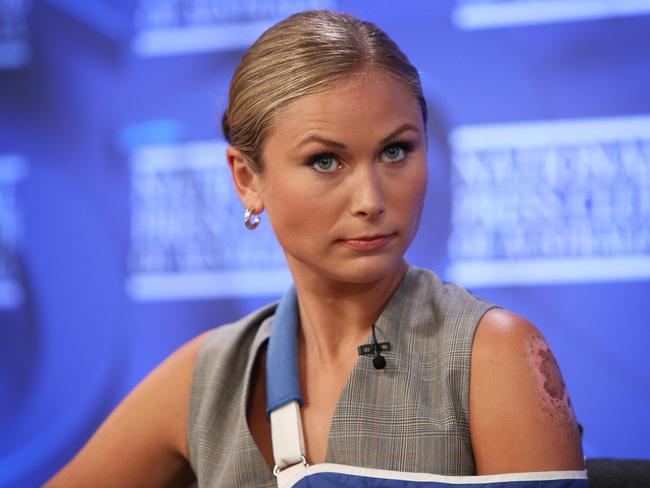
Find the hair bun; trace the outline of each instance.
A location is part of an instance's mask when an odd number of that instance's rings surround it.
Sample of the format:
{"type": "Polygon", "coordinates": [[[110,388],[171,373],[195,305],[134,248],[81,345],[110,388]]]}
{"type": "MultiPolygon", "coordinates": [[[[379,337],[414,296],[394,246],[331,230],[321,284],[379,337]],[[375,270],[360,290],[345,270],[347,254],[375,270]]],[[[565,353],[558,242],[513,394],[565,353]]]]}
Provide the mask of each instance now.
{"type": "Polygon", "coordinates": [[[231,143],[230,130],[230,126],[229,117],[228,115],[229,111],[227,107],[222,116],[222,120],[221,124],[222,126],[222,130],[225,140],[229,143],[231,143]]]}

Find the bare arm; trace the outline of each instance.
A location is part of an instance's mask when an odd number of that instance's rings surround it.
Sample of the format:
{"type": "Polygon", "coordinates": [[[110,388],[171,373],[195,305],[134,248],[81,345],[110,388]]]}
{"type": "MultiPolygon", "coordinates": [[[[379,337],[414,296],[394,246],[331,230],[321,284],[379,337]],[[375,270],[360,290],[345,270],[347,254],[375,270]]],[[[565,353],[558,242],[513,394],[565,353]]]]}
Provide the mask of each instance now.
{"type": "Polygon", "coordinates": [[[108,417],[80,452],[52,479],[45,486],[50,488],[63,487],[97,487],[186,486],[192,482],[193,476],[188,461],[187,430],[192,373],[197,352],[207,334],[202,334],[176,351],[143,380],[108,417]]]}
{"type": "Polygon", "coordinates": [[[479,325],[473,344],[470,387],[470,428],[477,474],[567,470],[583,470],[584,465],[579,432],[569,397],[556,361],[545,339],[534,325],[513,313],[494,308],[484,316],[479,325]]]}

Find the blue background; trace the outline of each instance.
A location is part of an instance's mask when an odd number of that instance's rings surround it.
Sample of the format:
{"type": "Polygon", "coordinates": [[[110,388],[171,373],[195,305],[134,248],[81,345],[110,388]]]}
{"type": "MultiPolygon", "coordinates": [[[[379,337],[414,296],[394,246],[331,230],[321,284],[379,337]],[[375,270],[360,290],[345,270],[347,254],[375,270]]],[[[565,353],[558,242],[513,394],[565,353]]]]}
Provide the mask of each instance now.
{"type": "MultiPolygon", "coordinates": [[[[34,2],[27,17],[32,56],[28,65],[0,71],[0,154],[21,154],[29,170],[15,188],[23,234],[14,257],[25,298],[19,306],[0,308],[0,486],[32,486],[43,482],[79,449],[110,410],[150,370],[178,346],[203,331],[235,319],[281,295],[136,301],[126,293],[130,239],[130,180],[129,151],[135,142],[181,142],[222,138],[215,120],[242,49],[142,58],[132,50],[134,7],[130,2],[34,2]]],[[[460,125],[650,114],[650,16],[641,15],[468,30],[459,29],[451,19],[457,1],[337,1],[337,8],[376,23],[392,36],[422,73],[425,91],[431,106],[431,181],[421,231],[409,254],[411,262],[444,274],[448,260],[451,202],[449,150],[446,144],[449,129],[460,125]]],[[[541,327],[559,358],[578,418],[585,430],[584,445],[587,457],[650,457],[650,375],[648,367],[650,280],[483,287],[475,292],[525,316],[541,327]]]]}

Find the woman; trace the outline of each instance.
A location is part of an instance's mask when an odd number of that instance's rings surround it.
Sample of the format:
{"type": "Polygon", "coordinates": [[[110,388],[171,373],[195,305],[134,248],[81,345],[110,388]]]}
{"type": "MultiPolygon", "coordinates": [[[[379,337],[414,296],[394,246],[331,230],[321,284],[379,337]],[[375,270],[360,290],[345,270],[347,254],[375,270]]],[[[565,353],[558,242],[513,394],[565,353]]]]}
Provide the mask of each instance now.
{"type": "Polygon", "coordinates": [[[259,225],[263,210],[282,247],[295,283],[279,305],[268,306],[234,323],[201,335],[177,351],[143,381],[110,416],[76,458],[51,481],[50,486],[182,486],[196,478],[200,486],[275,486],[272,467],[283,483],[309,463],[318,467],[325,462],[371,468],[381,477],[426,473],[455,476],[548,471],[576,471],[584,468],[578,430],[561,374],[546,342],[535,327],[522,318],[476,298],[459,287],[442,283],[434,273],[408,266],[403,257],[418,228],[427,180],[426,106],[417,72],[399,49],[378,27],[345,14],[312,10],[291,16],[265,32],[244,56],[233,77],[223,126],[234,183],[245,209],[245,225],[252,230],[259,225]]]}

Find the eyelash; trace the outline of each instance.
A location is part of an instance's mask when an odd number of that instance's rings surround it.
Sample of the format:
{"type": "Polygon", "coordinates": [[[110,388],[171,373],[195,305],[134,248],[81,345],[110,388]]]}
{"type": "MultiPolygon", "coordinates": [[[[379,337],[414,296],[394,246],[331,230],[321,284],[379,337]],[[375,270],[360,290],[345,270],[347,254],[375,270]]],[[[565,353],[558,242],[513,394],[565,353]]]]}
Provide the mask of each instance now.
{"type": "MultiPolygon", "coordinates": [[[[397,147],[401,149],[405,152],[404,158],[395,162],[400,162],[407,158],[410,153],[414,150],[415,144],[411,141],[398,139],[384,147],[381,152],[383,153],[390,148],[397,147]]],[[[322,174],[328,173],[314,169],[314,165],[324,158],[330,157],[338,161],[339,157],[333,152],[322,152],[308,158],[306,164],[315,171],[322,174]]]]}

